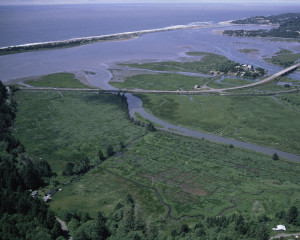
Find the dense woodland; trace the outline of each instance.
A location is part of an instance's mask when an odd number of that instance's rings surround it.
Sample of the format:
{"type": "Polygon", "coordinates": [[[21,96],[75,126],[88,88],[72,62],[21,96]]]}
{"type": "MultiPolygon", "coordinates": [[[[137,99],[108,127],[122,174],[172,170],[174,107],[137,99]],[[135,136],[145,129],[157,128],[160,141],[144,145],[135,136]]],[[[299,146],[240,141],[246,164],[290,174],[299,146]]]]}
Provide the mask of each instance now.
{"type": "MultiPolygon", "coordinates": [[[[162,219],[157,222],[153,222],[150,217],[146,216],[143,210],[139,204],[131,195],[127,195],[126,199],[118,203],[115,207],[114,211],[107,217],[102,214],[102,212],[98,212],[96,219],[90,218],[88,214],[80,211],[74,212],[65,212],[63,217],[67,224],[70,231],[75,239],[89,240],[104,239],[117,240],[119,239],[130,240],[134,239],[139,240],[150,240],[159,239],[176,240],[187,239],[191,240],[196,239],[210,240],[253,239],[268,240],[270,236],[270,221],[272,220],[265,215],[261,215],[253,218],[234,213],[228,216],[209,217],[204,220],[200,220],[191,226],[183,222],[173,223],[171,228],[166,219],[162,219]]],[[[298,211],[296,207],[292,207],[287,211],[282,211],[277,213],[274,217],[279,222],[285,222],[296,225],[300,223],[298,215],[298,211]]]]}
{"type": "Polygon", "coordinates": [[[5,86],[0,82],[0,164],[0,186],[1,190],[0,195],[0,239],[6,240],[7,239],[59,239],[65,234],[61,229],[60,223],[56,221],[54,214],[43,201],[38,198],[34,198],[30,195],[31,191],[48,184],[49,180],[53,175],[49,165],[46,161],[34,160],[27,155],[23,146],[12,134],[12,129],[16,115],[16,104],[12,97],[12,94],[9,95],[5,86]]]}
{"type": "Polygon", "coordinates": [[[300,13],[289,13],[287,14],[274,15],[266,17],[262,16],[247,18],[248,19],[238,20],[232,21],[232,23],[237,24],[273,24],[279,26],[269,30],[225,30],[223,33],[230,36],[247,37],[271,37],[294,38],[300,38],[300,13]]]}

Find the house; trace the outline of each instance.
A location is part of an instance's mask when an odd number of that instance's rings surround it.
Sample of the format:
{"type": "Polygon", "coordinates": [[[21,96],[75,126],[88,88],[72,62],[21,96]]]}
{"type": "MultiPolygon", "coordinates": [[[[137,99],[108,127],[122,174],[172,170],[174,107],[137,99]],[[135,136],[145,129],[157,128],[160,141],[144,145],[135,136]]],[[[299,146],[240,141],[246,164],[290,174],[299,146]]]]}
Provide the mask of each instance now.
{"type": "Polygon", "coordinates": [[[34,191],[30,194],[34,199],[38,194],[38,191],[36,190],[34,191]]]}
{"type": "Polygon", "coordinates": [[[286,231],[286,227],[283,225],[277,225],[277,228],[272,228],[273,231],[286,231]]]}
{"type": "Polygon", "coordinates": [[[53,189],[49,191],[46,196],[43,197],[44,202],[50,201],[52,196],[56,193],[56,190],[53,189]]]}
{"type": "Polygon", "coordinates": [[[53,189],[49,191],[47,195],[48,196],[52,197],[56,192],[57,191],[53,189]]]}
{"type": "Polygon", "coordinates": [[[48,195],[43,197],[43,201],[46,202],[51,200],[51,196],[50,198],[48,195]]]}

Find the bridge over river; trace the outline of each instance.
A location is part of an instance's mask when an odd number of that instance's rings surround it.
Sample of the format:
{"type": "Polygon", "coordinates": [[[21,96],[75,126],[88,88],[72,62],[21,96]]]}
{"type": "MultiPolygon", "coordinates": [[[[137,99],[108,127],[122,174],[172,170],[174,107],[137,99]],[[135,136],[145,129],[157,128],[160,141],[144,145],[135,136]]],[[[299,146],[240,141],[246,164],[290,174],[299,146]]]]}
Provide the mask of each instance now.
{"type": "MultiPolygon", "coordinates": [[[[201,139],[204,138],[210,141],[216,142],[224,144],[231,144],[235,146],[255,151],[261,153],[271,155],[276,152],[279,156],[291,161],[300,162],[300,156],[290,153],[284,152],[279,150],[261,146],[224,137],[212,134],[208,134],[175,125],[169,123],[155,117],[144,110],[142,106],[142,102],[139,98],[132,95],[131,93],[173,93],[194,94],[217,93],[221,94],[227,90],[231,90],[247,88],[252,87],[269,82],[280,76],[285,75],[295,70],[300,66],[300,62],[294,65],[285,69],[262,80],[248,85],[240,86],[231,88],[221,89],[215,89],[200,91],[171,91],[141,90],[131,90],[125,89],[113,90],[115,89],[107,90],[102,90],[98,88],[90,89],[92,88],[66,88],[36,87],[32,87],[20,88],[23,90],[39,91],[44,90],[69,91],[78,91],[111,93],[116,93],[121,92],[126,93],[130,115],[133,118],[135,113],[139,113],[143,117],[149,120],[162,126],[161,130],[169,131],[174,133],[197,138],[201,139]]],[[[226,95],[232,95],[229,91],[226,95]]]]}

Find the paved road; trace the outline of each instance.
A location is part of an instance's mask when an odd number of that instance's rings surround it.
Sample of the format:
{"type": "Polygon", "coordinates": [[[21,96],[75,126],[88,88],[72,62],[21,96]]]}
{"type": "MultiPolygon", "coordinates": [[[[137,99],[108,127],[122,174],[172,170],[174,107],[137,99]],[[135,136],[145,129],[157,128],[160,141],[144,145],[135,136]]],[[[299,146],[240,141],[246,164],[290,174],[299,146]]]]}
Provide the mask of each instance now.
{"type": "Polygon", "coordinates": [[[293,70],[294,70],[299,67],[300,67],[300,63],[298,63],[294,65],[282,70],[281,71],[266,78],[260,81],[249,84],[248,85],[240,86],[229,88],[222,89],[223,91],[230,90],[234,90],[239,89],[252,87],[274,80],[276,78],[288,73],[293,70]]]}

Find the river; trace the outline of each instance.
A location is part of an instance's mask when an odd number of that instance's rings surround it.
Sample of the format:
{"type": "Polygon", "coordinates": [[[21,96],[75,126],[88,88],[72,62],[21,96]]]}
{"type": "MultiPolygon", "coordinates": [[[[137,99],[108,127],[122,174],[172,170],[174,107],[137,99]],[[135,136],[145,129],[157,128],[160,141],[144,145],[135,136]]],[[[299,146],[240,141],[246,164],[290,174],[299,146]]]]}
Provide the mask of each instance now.
{"type": "MultiPolygon", "coordinates": [[[[1,46],[43,41],[60,40],[78,37],[97,35],[97,26],[103,26],[101,34],[109,34],[113,33],[148,29],[173,25],[188,24],[192,22],[209,22],[206,28],[178,30],[146,34],[134,39],[120,41],[102,42],[70,48],[47,50],[0,56],[0,80],[7,83],[15,79],[31,76],[37,76],[57,72],[82,72],[90,84],[103,89],[115,89],[108,83],[112,76],[109,67],[118,62],[144,62],[173,60],[178,61],[183,61],[191,59],[185,52],[192,51],[198,51],[209,52],[223,55],[232,60],[237,62],[267,69],[270,75],[283,69],[266,62],[262,58],[271,56],[283,49],[287,49],[296,53],[300,52],[300,42],[273,41],[269,39],[257,38],[243,38],[220,35],[220,30],[241,28],[238,26],[214,26],[220,21],[231,20],[234,12],[235,18],[239,18],[257,15],[264,15],[300,10],[300,5],[285,7],[273,6],[265,9],[255,6],[230,6],[222,7],[198,5],[195,7],[191,5],[172,7],[168,13],[165,12],[165,6],[160,6],[160,12],[154,7],[151,15],[148,11],[150,6],[135,6],[147,15],[142,21],[138,22],[139,17],[131,17],[132,9],[127,7],[126,12],[122,12],[126,7],[122,6],[115,11],[116,16],[107,14],[105,8],[101,8],[103,15],[99,16],[97,11],[93,9],[90,20],[88,13],[92,7],[87,7],[85,15],[75,7],[62,6],[57,8],[54,7],[38,12],[26,7],[27,18],[24,22],[19,13],[25,10],[20,8],[0,8],[2,23],[0,30],[2,38],[1,46]],[[238,51],[245,48],[258,50],[256,54],[246,54],[238,51]],[[57,19],[61,21],[62,25],[57,20],[40,15],[44,11],[51,16],[56,12],[57,19]],[[81,33],[73,21],[90,29],[81,28],[84,34],[77,35],[81,33]],[[118,16],[122,13],[128,19],[127,26],[118,16]],[[71,16],[76,13],[77,19],[63,15],[67,8],[71,16]],[[163,22],[157,21],[158,17],[165,16],[163,22]],[[43,28],[43,23],[48,23],[49,29],[43,28]],[[88,75],[87,71],[96,73],[88,75]],[[41,22],[36,21],[41,18],[41,22]]],[[[267,154],[277,152],[279,156],[294,161],[299,161],[299,156],[226,138],[219,136],[202,133],[167,123],[149,114],[143,109],[141,99],[126,93],[128,100],[131,115],[137,112],[146,118],[163,126],[166,130],[175,129],[177,133],[226,144],[230,144],[267,154]]],[[[288,76],[300,81],[300,73],[294,73],[288,76]]],[[[244,28],[256,30],[257,26],[244,26],[244,28]]],[[[117,6],[106,6],[112,11],[117,6]]],[[[261,27],[269,29],[270,25],[261,27]]]]}

